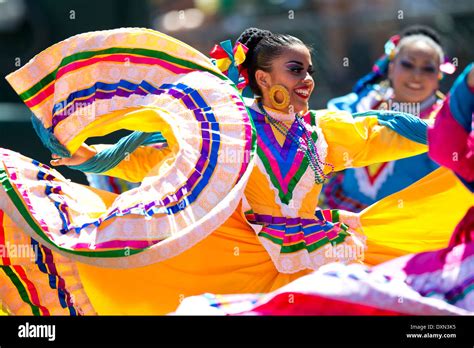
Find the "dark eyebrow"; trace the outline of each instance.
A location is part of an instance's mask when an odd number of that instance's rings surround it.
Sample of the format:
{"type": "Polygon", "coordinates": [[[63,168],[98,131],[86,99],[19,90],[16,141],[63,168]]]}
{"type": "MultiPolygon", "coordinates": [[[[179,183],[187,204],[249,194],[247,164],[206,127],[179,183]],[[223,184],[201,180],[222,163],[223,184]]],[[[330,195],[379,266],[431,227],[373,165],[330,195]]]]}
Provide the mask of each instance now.
{"type": "MultiPolygon", "coordinates": [[[[296,61],[289,61],[285,64],[289,64],[291,63],[299,65],[304,67],[304,64],[302,62],[296,61]]],[[[308,69],[312,69],[313,68],[312,64],[309,64],[308,69]]]]}
{"type": "Polygon", "coordinates": [[[303,63],[298,61],[295,61],[291,60],[293,61],[289,61],[285,64],[293,63],[303,66],[305,65],[303,63]]]}
{"type": "MultiPolygon", "coordinates": [[[[431,59],[423,59],[423,63],[425,64],[428,64],[433,65],[433,63],[431,59]]],[[[409,59],[407,60],[413,61],[417,60],[412,56],[408,55],[405,57],[409,59]]]]}

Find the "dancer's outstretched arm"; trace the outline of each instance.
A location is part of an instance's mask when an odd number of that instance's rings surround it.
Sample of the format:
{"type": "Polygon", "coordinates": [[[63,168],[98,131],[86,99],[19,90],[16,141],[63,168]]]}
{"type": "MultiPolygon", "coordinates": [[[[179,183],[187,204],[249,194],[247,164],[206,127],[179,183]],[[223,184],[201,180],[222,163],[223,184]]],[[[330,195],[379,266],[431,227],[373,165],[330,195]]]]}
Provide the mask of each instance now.
{"type": "Polygon", "coordinates": [[[336,171],[352,167],[361,167],[376,163],[380,163],[417,155],[427,151],[426,134],[428,123],[410,114],[398,113],[390,113],[373,110],[354,117],[349,113],[341,111],[334,111],[328,112],[318,117],[318,123],[322,130],[328,145],[327,161],[335,166],[336,171]]]}

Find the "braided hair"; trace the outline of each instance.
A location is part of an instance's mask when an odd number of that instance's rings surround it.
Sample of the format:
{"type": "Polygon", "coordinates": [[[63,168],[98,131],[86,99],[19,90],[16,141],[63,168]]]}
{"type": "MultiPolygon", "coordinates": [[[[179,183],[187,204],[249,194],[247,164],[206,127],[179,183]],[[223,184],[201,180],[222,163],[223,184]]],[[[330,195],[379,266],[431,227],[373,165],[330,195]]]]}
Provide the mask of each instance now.
{"type": "Polygon", "coordinates": [[[269,73],[271,70],[273,60],[281,55],[286,48],[296,45],[302,45],[312,50],[299,39],[290,35],[273,33],[267,30],[255,28],[247,28],[236,41],[245,45],[248,49],[247,56],[242,66],[248,70],[249,85],[252,91],[256,95],[261,95],[261,91],[255,78],[255,72],[258,70],[262,70],[269,73]]]}

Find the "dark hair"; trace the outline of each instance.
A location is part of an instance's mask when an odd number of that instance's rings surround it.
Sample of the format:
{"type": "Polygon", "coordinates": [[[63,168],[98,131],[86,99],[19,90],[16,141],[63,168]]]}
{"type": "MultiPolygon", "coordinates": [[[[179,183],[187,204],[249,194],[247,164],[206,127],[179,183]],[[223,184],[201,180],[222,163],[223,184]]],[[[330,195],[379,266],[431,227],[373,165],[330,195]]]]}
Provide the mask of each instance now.
{"type": "MultiPolygon", "coordinates": [[[[353,88],[353,93],[359,94],[369,86],[379,83],[388,79],[389,59],[384,55],[375,62],[380,68],[371,72],[359,79],[353,88]]],[[[399,35],[400,37],[400,41],[394,51],[398,53],[401,47],[400,42],[405,38],[416,35],[421,35],[431,40],[438,46],[436,49],[442,62],[444,56],[444,52],[441,46],[441,41],[437,32],[433,29],[427,26],[421,25],[411,25],[403,30],[399,35]]]]}
{"type": "Polygon", "coordinates": [[[236,41],[245,45],[248,49],[246,60],[241,65],[248,70],[249,85],[254,94],[261,95],[261,91],[255,79],[255,72],[258,70],[262,70],[267,72],[271,72],[271,62],[276,58],[281,55],[285,48],[295,45],[302,45],[312,50],[299,39],[290,35],[273,33],[269,31],[256,28],[247,28],[236,41]]]}
{"type": "Polygon", "coordinates": [[[441,42],[439,34],[433,29],[430,27],[423,25],[413,25],[406,28],[401,32],[400,37],[402,38],[407,36],[416,35],[422,35],[426,36],[430,38],[436,43],[441,46],[441,42]]]}
{"type": "Polygon", "coordinates": [[[437,32],[433,29],[427,26],[421,25],[415,25],[405,28],[400,35],[400,41],[397,46],[396,51],[397,54],[407,42],[410,42],[410,37],[418,37],[426,42],[435,49],[439,57],[440,63],[444,63],[445,54],[441,42],[440,38],[437,32]]]}

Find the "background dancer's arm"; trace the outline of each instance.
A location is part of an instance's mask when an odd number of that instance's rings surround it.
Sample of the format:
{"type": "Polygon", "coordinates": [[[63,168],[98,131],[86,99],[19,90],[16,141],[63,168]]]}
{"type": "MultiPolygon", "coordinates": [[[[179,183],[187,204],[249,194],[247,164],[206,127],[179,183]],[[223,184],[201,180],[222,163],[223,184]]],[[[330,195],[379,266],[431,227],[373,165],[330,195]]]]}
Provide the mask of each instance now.
{"type": "Polygon", "coordinates": [[[474,181],[474,159],[473,146],[474,134],[472,131],[472,122],[474,122],[474,63],[471,63],[458,78],[457,78],[438,113],[433,127],[429,129],[428,134],[430,146],[430,156],[433,160],[442,165],[451,169],[466,180],[470,181],[474,181]]]}

